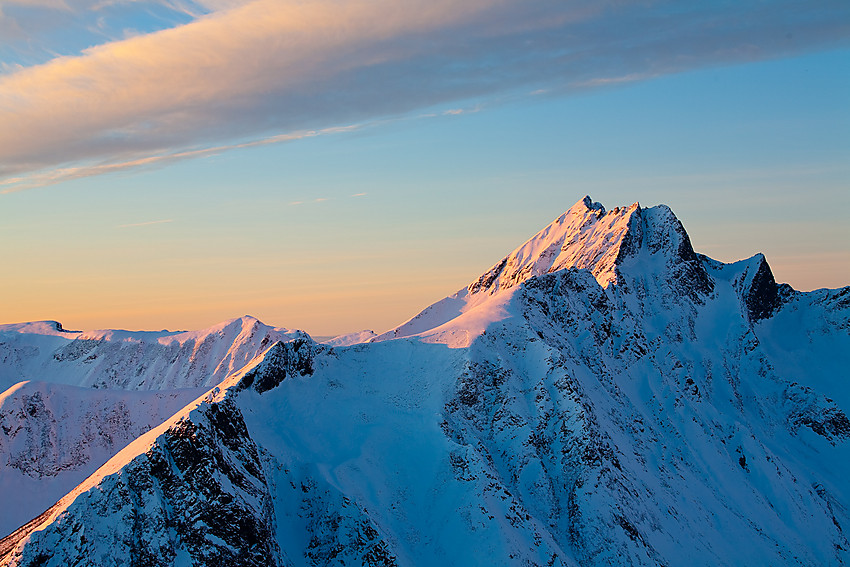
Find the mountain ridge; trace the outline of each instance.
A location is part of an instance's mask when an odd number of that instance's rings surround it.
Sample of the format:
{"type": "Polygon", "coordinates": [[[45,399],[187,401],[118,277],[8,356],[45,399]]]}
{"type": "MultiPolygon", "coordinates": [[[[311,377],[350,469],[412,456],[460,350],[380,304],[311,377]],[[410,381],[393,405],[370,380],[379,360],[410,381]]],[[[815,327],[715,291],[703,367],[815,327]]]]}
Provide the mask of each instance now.
{"type": "Polygon", "coordinates": [[[85,387],[132,389],[192,388],[213,385],[249,362],[260,352],[276,341],[307,336],[303,331],[267,326],[254,317],[242,316],[198,331],[132,331],[118,330],[64,331],[58,322],[27,323],[0,326],[0,343],[4,348],[0,361],[0,388],[5,389],[20,381],[33,378],[85,387]]]}
{"type": "Polygon", "coordinates": [[[82,561],[116,565],[125,560],[161,565],[192,561],[201,565],[354,565],[631,565],[848,564],[850,500],[845,480],[850,471],[850,422],[844,412],[850,360],[850,288],[804,293],[776,284],[763,255],[726,265],[695,253],[683,226],[667,207],[631,207],[609,212],[586,197],[529,241],[471,285],[398,327],[401,332],[346,346],[321,345],[302,335],[276,342],[125,449],[75,490],[37,526],[3,542],[3,565],[59,565],[82,561]],[[574,255],[569,236],[592,246],[574,255]],[[615,229],[607,233],[593,228],[602,221],[615,229]]]}

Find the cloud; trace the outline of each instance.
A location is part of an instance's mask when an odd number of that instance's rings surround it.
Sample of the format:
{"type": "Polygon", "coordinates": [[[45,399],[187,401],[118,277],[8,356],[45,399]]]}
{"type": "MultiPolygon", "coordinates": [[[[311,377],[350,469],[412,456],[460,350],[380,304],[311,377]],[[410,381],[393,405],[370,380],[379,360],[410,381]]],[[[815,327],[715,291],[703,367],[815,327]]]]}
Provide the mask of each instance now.
{"type": "MultiPolygon", "coordinates": [[[[571,86],[575,88],[593,88],[641,81],[653,78],[654,75],[647,73],[631,73],[626,75],[614,77],[599,77],[587,80],[573,82],[571,86]]],[[[534,94],[545,94],[545,92],[535,92],[534,94]]]]}
{"type": "Polygon", "coordinates": [[[215,11],[231,8],[252,0],[0,0],[0,56],[5,62],[29,65],[43,63],[60,55],[79,55],[90,46],[178,26],[215,11]]]}
{"type": "Polygon", "coordinates": [[[127,224],[119,225],[115,228],[127,228],[142,227],[161,224],[172,223],[174,219],[165,219],[161,220],[158,220],[127,224]]]}
{"type": "Polygon", "coordinates": [[[68,3],[63,0],[4,0],[3,4],[6,5],[36,6],[55,9],[66,10],[70,10],[68,3]]]}
{"type": "Polygon", "coordinates": [[[850,6],[846,1],[779,0],[768,4],[755,0],[697,3],[534,0],[315,0],[307,1],[257,0],[247,3],[212,0],[192,4],[218,10],[180,26],[88,48],[82,55],[59,57],[42,64],[0,74],[0,180],[6,191],[129,167],[206,155],[232,147],[298,137],[297,132],[334,131],[339,126],[417,111],[438,104],[504,95],[519,91],[559,93],[609,86],[710,65],[735,63],[848,45],[850,6]]]}
{"type": "Polygon", "coordinates": [[[239,149],[293,141],[306,138],[352,131],[363,125],[349,125],[328,128],[317,131],[301,131],[288,134],[273,136],[236,144],[152,155],[123,161],[71,167],[60,167],[16,177],[0,178],[0,194],[7,194],[23,190],[101,174],[139,167],[165,165],[172,162],[215,155],[231,149],[239,149]]]}
{"type": "Polygon", "coordinates": [[[309,201],[298,200],[289,202],[289,206],[299,206],[309,202],[310,203],[321,203],[326,202],[331,199],[323,197],[319,197],[313,199],[309,201]]]}

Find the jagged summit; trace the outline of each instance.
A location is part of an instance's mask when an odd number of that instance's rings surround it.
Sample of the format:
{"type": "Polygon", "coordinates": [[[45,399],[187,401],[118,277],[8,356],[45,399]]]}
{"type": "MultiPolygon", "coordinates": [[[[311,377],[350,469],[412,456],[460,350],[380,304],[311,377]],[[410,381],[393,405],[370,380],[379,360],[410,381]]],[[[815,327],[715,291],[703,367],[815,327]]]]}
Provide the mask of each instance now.
{"type": "Polygon", "coordinates": [[[587,195],[580,201],[584,203],[587,208],[592,209],[598,209],[604,213],[605,211],[604,207],[601,203],[593,201],[589,195],[587,195]]]}
{"type": "Polygon", "coordinates": [[[531,277],[569,268],[589,269],[602,286],[616,281],[615,265],[632,215],[641,209],[637,202],[628,207],[619,207],[607,212],[603,206],[586,196],[534,236],[503,259],[467,288],[470,294],[486,293],[491,294],[516,286],[531,277]]]}
{"type": "Polygon", "coordinates": [[[710,293],[713,287],[711,280],[693,249],[683,226],[666,204],[643,209],[638,202],[608,210],[601,204],[586,196],[466,287],[429,307],[403,324],[373,339],[378,341],[420,334],[456,321],[466,338],[456,343],[457,337],[450,342],[463,345],[483,331],[489,323],[502,317],[504,304],[513,290],[531,278],[572,269],[587,270],[602,288],[615,284],[656,287],[646,279],[672,283],[675,292],[685,294],[697,300],[699,295],[710,293]]]}

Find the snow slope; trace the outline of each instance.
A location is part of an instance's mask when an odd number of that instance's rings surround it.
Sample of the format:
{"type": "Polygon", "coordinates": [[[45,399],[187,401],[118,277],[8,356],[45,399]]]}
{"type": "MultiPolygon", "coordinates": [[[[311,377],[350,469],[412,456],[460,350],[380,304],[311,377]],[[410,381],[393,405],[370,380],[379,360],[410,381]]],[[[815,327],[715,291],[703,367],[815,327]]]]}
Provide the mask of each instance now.
{"type": "Polygon", "coordinates": [[[681,224],[667,207],[614,209],[610,214],[587,198],[473,284],[376,341],[344,347],[316,344],[305,336],[277,344],[122,451],[25,530],[0,542],[3,565],[134,564],[159,565],[842,565],[850,562],[847,528],[850,523],[850,422],[840,406],[847,390],[850,343],[850,289],[801,293],[776,283],[763,256],[725,265],[695,253],[681,224]],[[590,250],[571,250],[574,241],[590,250]]]}
{"type": "Polygon", "coordinates": [[[378,335],[373,330],[363,330],[357,332],[341,335],[321,341],[324,344],[337,347],[344,346],[349,346],[370,341],[378,335]]]}

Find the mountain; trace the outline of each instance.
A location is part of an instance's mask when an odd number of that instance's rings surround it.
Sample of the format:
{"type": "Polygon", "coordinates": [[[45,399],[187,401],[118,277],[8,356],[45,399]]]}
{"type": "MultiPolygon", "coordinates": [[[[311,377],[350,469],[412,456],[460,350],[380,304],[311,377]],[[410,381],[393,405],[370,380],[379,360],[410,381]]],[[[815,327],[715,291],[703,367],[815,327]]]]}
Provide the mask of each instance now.
{"type": "Polygon", "coordinates": [[[36,380],[94,388],[141,390],[156,390],[182,388],[211,387],[242,367],[273,343],[307,336],[305,332],[268,326],[252,317],[246,317],[230,320],[200,331],[168,332],[110,330],[88,331],[66,331],[59,322],[48,321],[0,326],[0,388],[5,389],[20,381],[36,380]]]}
{"type": "Polygon", "coordinates": [[[304,332],[267,326],[253,317],[244,316],[196,332],[146,332],[117,330],[67,331],[56,321],[0,325],[0,389],[6,390],[0,394],[0,492],[6,505],[0,520],[0,537],[5,536],[49,507],[137,437],[165,420],[178,410],[279,341],[308,336],[304,332]]]}
{"type": "Polygon", "coordinates": [[[30,381],[19,383],[0,394],[0,482],[4,510],[0,517],[0,532],[5,536],[49,507],[96,470],[125,446],[142,434],[164,421],[195,398],[204,393],[206,389],[193,389],[158,391],[141,391],[97,390],[64,385],[30,381]]]}
{"type": "Polygon", "coordinates": [[[685,229],[668,207],[633,206],[608,210],[586,197],[474,282],[391,331],[352,346],[321,345],[302,335],[273,343],[251,361],[130,444],[30,524],[0,542],[3,565],[689,565],[841,565],[850,562],[850,490],[850,422],[846,416],[850,346],[850,288],[802,293],[776,282],[763,255],[726,265],[694,252],[685,229]]]}
{"type": "Polygon", "coordinates": [[[644,210],[636,203],[629,207],[618,207],[608,212],[599,204],[587,196],[465,288],[427,308],[400,326],[377,337],[377,341],[418,335],[431,341],[444,342],[453,346],[467,346],[491,324],[500,318],[504,307],[520,284],[531,278],[563,270],[587,270],[604,289],[615,282],[624,286],[622,264],[643,262],[635,271],[646,277],[662,271],[662,279],[670,277],[669,284],[679,287],[677,291],[692,296],[695,290],[710,291],[711,282],[692,248],[687,233],[666,205],[644,210]],[[642,247],[649,253],[638,254],[642,247]]]}

